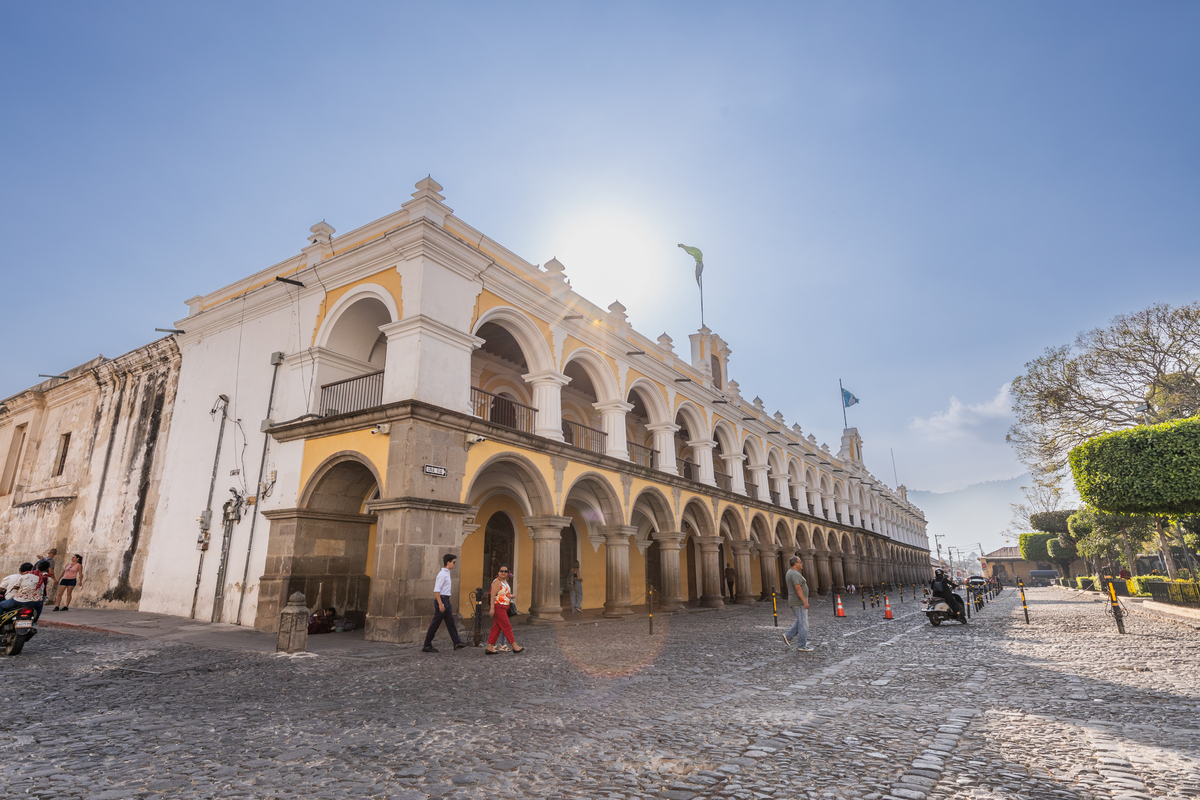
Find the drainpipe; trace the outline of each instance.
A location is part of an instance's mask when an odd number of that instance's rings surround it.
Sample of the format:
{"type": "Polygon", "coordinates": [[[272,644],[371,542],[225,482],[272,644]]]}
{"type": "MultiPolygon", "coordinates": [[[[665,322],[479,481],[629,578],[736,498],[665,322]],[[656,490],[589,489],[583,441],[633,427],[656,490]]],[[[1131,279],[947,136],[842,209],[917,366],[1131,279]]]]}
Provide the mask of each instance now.
{"type": "Polygon", "coordinates": [[[284,359],[284,353],[280,351],[272,352],[270,363],[274,366],[266,416],[261,426],[264,433],[264,440],[259,469],[256,500],[251,512],[250,527],[238,608],[236,619],[236,624],[241,625],[242,614],[255,528],[262,496],[263,480],[270,438],[269,429],[272,423],[271,417],[278,370],[284,359]]]}
{"type": "Polygon", "coordinates": [[[214,414],[220,406],[221,419],[216,450],[206,508],[197,520],[200,524],[200,532],[197,542],[197,549],[201,551],[196,579],[190,617],[195,620],[197,602],[204,562],[204,558],[209,544],[213,497],[223,439],[223,433],[228,416],[227,411],[229,403],[228,396],[221,394],[214,408],[214,414]]]}

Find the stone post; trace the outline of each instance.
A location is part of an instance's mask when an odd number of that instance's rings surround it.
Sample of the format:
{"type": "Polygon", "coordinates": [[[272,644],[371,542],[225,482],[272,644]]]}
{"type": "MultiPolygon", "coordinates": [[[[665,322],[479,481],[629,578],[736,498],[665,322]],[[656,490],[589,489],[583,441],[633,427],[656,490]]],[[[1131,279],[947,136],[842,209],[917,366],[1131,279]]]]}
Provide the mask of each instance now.
{"type": "Polygon", "coordinates": [[[701,552],[702,588],[701,605],[705,607],[724,608],[724,603],[722,598],[721,583],[723,577],[720,571],[719,548],[722,542],[721,536],[696,536],[701,552]]]}
{"type": "Polygon", "coordinates": [[[752,605],[755,601],[752,590],[751,567],[751,556],[752,542],[739,540],[730,542],[730,547],[733,552],[734,567],[736,574],[736,603],[744,605],[752,605]]]}
{"type": "Polygon", "coordinates": [[[539,436],[558,441],[565,441],[562,431],[561,388],[571,380],[566,376],[553,371],[525,374],[522,378],[533,387],[533,404],[536,409],[534,433],[539,436]]]}
{"type": "Polygon", "coordinates": [[[652,537],[659,545],[660,577],[660,587],[656,602],[656,610],[669,611],[677,611],[685,607],[681,589],[681,566],[680,553],[686,536],[682,532],[655,532],[652,537]]]}
{"type": "Polygon", "coordinates": [[[653,435],[654,448],[657,452],[655,468],[661,471],[677,475],[679,470],[676,460],[675,449],[675,434],[681,426],[669,422],[649,424],[647,428],[653,435]]]}
{"type": "Polygon", "coordinates": [[[289,598],[288,604],[280,613],[276,648],[277,652],[294,653],[306,652],[307,640],[307,629],[310,613],[305,604],[305,596],[300,592],[295,592],[289,598]]]}
{"type": "Polygon", "coordinates": [[[527,517],[523,519],[533,541],[531,603],[529,623],[534,624],[545,624],[563,621],[561,602],[560,552],[561,532],[572,523],[570,517],[552,516],[527,517]]]}
{"type": "Polygon", "coordinates": [[[606,435],[606,455],[625,461],[630,461],[628,449],[625,420],[626,413],[633,408],[632,404],[622,401],[617,400],[592,404],[602,416],[602,429],[606,435]]]}
{"type": "Polygon", "coordinates": [[[603,616],[613,618],[625,617],[633,613],[631,609],[629,561],[630,538],[636,535],[637,529],[633,526],[608,526],[600,529],[604,536],[606,547],[606,597],[603,616]]]}

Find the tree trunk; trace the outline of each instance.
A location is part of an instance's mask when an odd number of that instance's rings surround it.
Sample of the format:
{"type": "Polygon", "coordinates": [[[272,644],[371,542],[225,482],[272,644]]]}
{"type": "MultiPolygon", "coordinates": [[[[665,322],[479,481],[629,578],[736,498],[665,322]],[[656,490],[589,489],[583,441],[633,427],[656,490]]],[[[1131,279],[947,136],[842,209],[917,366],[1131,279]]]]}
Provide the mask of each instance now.
{"type": "Polygon", "coordinates": [[[1156,530],[1158,542],[1168,573],[1170,579],[1175,581],[1177,572],[1173,555],[1170,549],[1170,543],[1165,531],[1165,517],[1161,516],[1155,517],[1156,525],[1156,530]]]}
{"type": "Polygon", "coordinates": [[[1126,562],[1126,567],[1135,578],[1138,574],[1127,534],[1127,527],[1122,526],[1120,531],[1126,562]]]}

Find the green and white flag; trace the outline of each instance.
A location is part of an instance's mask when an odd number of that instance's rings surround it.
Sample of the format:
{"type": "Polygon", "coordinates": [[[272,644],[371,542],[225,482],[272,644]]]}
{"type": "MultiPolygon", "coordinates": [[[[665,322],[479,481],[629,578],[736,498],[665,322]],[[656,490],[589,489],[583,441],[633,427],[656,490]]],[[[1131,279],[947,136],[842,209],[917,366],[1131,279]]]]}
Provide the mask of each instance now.
{"type": "Polygon", "coordinates": [[[695,276],[698,286],[701,285],[701,277],[703,270],[703,257],[700,249],[682,244],[677,245],[695,259],[695,276]]]}

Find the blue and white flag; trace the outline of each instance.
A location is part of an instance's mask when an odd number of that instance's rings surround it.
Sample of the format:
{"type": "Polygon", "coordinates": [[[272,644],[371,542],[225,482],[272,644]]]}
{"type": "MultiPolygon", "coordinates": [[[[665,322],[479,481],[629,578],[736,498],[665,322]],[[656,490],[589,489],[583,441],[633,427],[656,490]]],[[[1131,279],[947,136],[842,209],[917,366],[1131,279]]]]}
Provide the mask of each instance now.
{"type": "Polygon", "coordinates": [[[858,398],[844,388],[841,390],[844,407],[848,408],[860,402],[858,398]]]}

